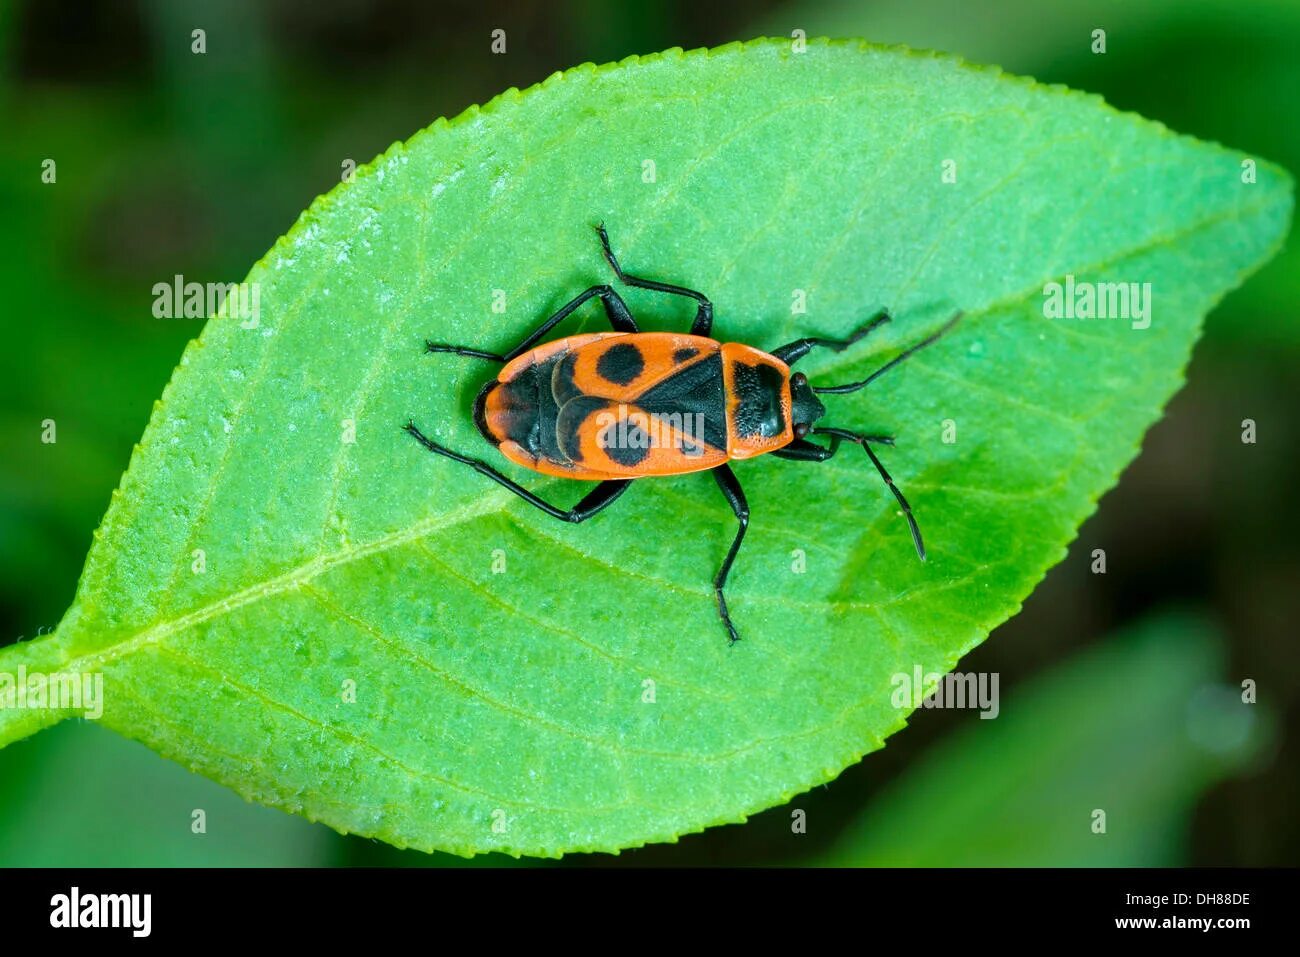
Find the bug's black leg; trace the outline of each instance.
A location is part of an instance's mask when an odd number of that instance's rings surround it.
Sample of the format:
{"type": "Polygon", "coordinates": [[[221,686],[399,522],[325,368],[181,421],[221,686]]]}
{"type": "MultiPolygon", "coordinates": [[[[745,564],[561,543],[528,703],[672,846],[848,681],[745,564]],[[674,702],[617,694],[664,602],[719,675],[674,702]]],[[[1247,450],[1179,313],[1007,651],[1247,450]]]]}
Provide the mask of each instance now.
{"type": "Polygon", "coordinates": [[[505,356],[498,354],[472,348],[439,344],[426,340],[425,351],[429,353],[451,353],[459,356],[476,358],[503,363],[507,360],[505,356]]]}
{"type": "Polygon", "coordinates": [[[690,331],[692,335],[709,336],[713,320],[713,306],[710,300],[700,292],[676,285],[632,276],[624,272],[612,251],[606,230],[603,223],[596,227],[601,241],[605,257],[620,280],[630,286],[688,297],[697,301],[699,305],[690,331]]]}
{"type": "Polygon", "coordinates": [[[783,448],[774,450],[771,454],[778,458],[797,461],[810,461],[821,462],[829,459],[834,456],[838,448],[838,442],[833,440],[830,447],[824,447],[802,439],[795,439],[783,448]]]}
{"type": "Polygon", "coordinates": [[[891,316],[887,310],[881,310],[871,316],[865,324],[846,339],[841,340],[812,337],[798,339],[771,352],[772,355],[780,359],[788,365],[792,365],[816,347],[828,348],[835,352],[840,352],[863,338],[884,323],[891,321],[891,316]]]}
{"type": "Polygon", "coordinates": [[[771,454],[775,457],[788,460],[821,462],[830,459],[835,453],[835,447],[828,448],[805,442],[801,440],[796,440],[782,449],[774,450],[771,454]]]}
{"type": "MultiPolygon", "coordinates": [[[[813,428],[812,434],[831,436],[831,454],[837,448],[840,440],[852,442],[861,446],[868,456],[884,481],[890,489],[901,507],[910,530],[918,556],[923,562],[927,559],[919,527],[914,517],[910,506],[900,490],[870,447],[871,443],[878,442],[887,437],[869,436],[834,427],[813,428]]],[[[883,444],[893,444],[891,441],[883,444]]]]}
{"type": "Polygon", "coordinates": [[[611,326],[615,331],[634,333],[639,331],[635,321],[618,293],[610,285],[603,284],[591,287],[563,306],[509,353],[505,357],[510,360],[526,352],[538,343],[552,328],[563,320],[591,297],[600,297],[611,326]]]}
{"type": "Polygon", "coordinates": [[[715,594],[719,616],[727,629],[730,642],[734,642],[740,638],[729,614],[724,594],[724,588],[728,575],[745,535],[749,520],[749,508],[742,489],[736,477],[730,467],[724,464],[713,469],[713,474],[722,492],[731,506],[739,524],[738,530],[714,580],[715,594]]]}
{"type": "Polygon", "coordinates": [[[639,330],[625,303],[613,288],[606,284],[590,287],[560,308],[509,353],[502,355],[466,347],[426,342],[426,351],[432,353],[449,353],[502,362],[507,362],[529,350],[547,333],[589,299],[600,297],[611,326],[615,331],[635,333],[639,330]]]}
{"type": "Polygon", "coordinates": [[[812,392],[819,394],[845,394],[858,391],[917,352],[933,344],[953,328],[963,315],[959,311],[940,329],[923,340],[911,346],[863,380],[838,386],[820,387],[813,387],[812,392]]]}
{"type": "Polygon", "coordinates": [[[580,523],[590,518],[611,504],[627,489],[633,480],[609,480],[601,482],[576,505],[568,510],[557,507],[535,495],[483,461],[459,454],[430,440],[412,423],[408,423],[403,429],[429,451],[470,467],[504,487],[532,505],[559,520],[571,523],[580,523]]]}
{"type": "MultiPolygon", "coordinates": [[[[779,458],[797,461],[825,461],[834,456],[842,440],[837,436],[832,435],[830,447],[824,447],[803,439],[795,439],[785,447],[775,450],[770,454],[779,458]]],[[[862,436],[863,441],[893,446],[895,441],[892,436],[876,435],[862,436]]]]}

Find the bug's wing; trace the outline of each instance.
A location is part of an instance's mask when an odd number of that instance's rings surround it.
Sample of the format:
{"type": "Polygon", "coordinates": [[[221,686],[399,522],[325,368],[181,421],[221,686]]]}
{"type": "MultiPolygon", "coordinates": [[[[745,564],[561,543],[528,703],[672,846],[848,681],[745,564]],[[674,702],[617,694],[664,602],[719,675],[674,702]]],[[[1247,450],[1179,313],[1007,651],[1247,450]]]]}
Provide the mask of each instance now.
{"type": "Polygon", "coordinates": [[[725,449],[713,446],[704,440],[705,426],[702,414],[653,414],[638,404],[589,395],[578,395],[561,405],[556,422],[556,439],[561,452],[579,468],[611,477],[637,478],[645,476],[679,474],[712,468],[727,461],[725,449]]]}
{"type": "Polygon", "coordinates": [[[552,391],[559,406],[579,395],[589,395],[622,401],[636,401],[645,392],[678,376],[693,373],[697,378],[715,373],[721,385],[720,344],[708,338],[672,333],[640,333],[611,337],[580,345],[558,359],[552,371],[552,391]],[[705,363],[708,368],[694,369],[705,363]]]}

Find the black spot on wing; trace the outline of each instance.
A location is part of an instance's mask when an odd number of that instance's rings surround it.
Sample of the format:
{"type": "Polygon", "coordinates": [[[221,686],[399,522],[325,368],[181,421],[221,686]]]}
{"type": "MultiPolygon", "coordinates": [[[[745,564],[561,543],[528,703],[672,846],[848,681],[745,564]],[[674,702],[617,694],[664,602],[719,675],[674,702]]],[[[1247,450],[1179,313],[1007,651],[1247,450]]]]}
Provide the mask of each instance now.
{"type": "Polygon", "coordinates": [[[674,351],[672,357],[674,364],[681,364],[698,355],[699,350],[693,347],[684,347],[674,351]]]}
{"type": "Polygon", "coordinates": [[[631,468],[639,464],[650,454],[651,437],[637,425],[625,419],[607,426],[599,435],[598,442],[612,460],[620,465],[631,468]]]}
{"type": "Polygon", "coordinates": [[[736,432],[742,436],[772,437],[784,432],[785,424],[780,401],[784,375],[775,367],[762,363],[751,365],[736,361],[733,365],[733,382],[739,403],[735,415],[736,432]]]}
{"type": "Polygon", "coordinates": [[[599,356],[596,366],[597,373],[606,380],[618,385],[624,386],[635,380],[645,368],[644,358],[639,348],[631,343],[619,342],[610,346],[599,356]]]}
{"type": "Polygon", "coordinates": [[[727,446],[725,401],[721,354],[714,353],[701,361],[675,372],[649,388],[636,399],[636,404],[649,414],[687,432],[693,439],[700,440],[716,449],[725,450],[727,446]]]}

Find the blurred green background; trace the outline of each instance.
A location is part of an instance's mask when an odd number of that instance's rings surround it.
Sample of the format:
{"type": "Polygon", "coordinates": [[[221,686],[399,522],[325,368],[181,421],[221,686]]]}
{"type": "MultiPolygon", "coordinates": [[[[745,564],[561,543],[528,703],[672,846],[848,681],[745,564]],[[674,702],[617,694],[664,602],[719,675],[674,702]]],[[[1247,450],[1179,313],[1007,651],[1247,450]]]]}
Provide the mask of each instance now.
{"type": "MultiPolygon", "coordinates": [[[[200,281],[238,281],[315,196],[334,187],[348,158],[360,164],[439,117],[578,63],[768,35],[853,36],[937,49],[1104,95],[1110,103],[1300,171],[1300,5],[1291,0],[1149,0],[1145,2],[898,0],[498,3],[332,0],[95,0],[0,1],[0,319],[0,411],[0,645],[50,629],[68,605],[93,531],[186,341],[199,333],[199,321],[153,319],[151,286],[178,273],[200,281]],[[58,421],[58,444],[39,443],[43,419],[58,421]],[[207,54],[191,54],[191,30],[206,30],[207,54]],[[507,53],[491,54],[490,33],[506,30],[507,53]],[[1092,53],[1092,30],[1106,30],[1106,54],[1092,53]],[[57,161],[57,182],[42,183],[43,160],[57,161]]],[[[1300,862],[1300,726],[1298,430],[1300,252],[1292,238],[1282,254],[1212,314],[1182,390],[1132,466],[1022,611],[960,665],[1001,675],[1001,717],[983,722],[974,711],[921,710],[887,746],[831,783],[747,822],[615,857],[575,857],[541,866],[668,864],[1295,865],[1300,862]],[[1256,680],[1259,704],[1241,705],[1239,686],[1256,680]],[[1107,550],[1107,573],[1091,573],[1092,548],[1107,550]],[[1090,831],[1093,808],[1107,810],[1107,834],[1090,831]],[[1257,444],[1239,441],[1244,418],[1257,422],[1257,444]]],[[[402,852],[254,805],[89,722],[68,722],[0,752],[0,865],[463,864],[459,859],[402,852]],[[206,811],[207,834],[191,833],[193,810],[206,811]]],[[[516,863],[489,855],[474,864],[516,863]]]]}

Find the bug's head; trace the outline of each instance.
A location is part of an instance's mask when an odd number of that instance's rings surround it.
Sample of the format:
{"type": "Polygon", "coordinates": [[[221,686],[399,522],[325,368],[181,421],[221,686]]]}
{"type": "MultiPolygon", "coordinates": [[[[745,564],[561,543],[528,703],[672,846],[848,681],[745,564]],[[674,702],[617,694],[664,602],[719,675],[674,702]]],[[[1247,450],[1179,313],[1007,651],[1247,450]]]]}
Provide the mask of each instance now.
{"type": "Polygon", "coordinates": [[[804,373],[795,373],[790,377],[792,427],[796,438],[803,438],[811,429],[814,423],[826,414],[825,406],[817,399],[804,373]]]}

